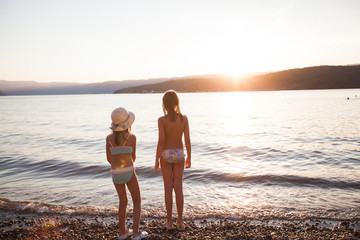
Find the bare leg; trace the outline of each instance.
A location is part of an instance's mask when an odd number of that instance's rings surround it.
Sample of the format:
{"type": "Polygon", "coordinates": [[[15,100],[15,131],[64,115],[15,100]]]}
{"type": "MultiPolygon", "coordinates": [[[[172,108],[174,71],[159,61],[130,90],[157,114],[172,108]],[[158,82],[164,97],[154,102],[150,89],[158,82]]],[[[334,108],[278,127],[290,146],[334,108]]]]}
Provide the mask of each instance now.
{"type": "Polygon", "coordinates": [[[184,160],[180,161],[179,161],[174,164],[173,165],[173,170],[174,188],[176,200],[176,204],[178,216],[177,221],[177,228],[180,230],[184,229],[183,218],[184,194],[183,196],[183,182],[184,164],[184,160]]]}
{"type": "Polygon", "coordinates": [[[114,184],[119,197],[119,205],[118,212],[120,231],[120,236],[125,234],[127,231],[125,224],[126,218],[126,210],[128,201],[127,194],[125,186],[125,184],[114,184]]]}
{"type": "Polygon", "coordinates": [[[133,176],[127,184],[127,186],[131,194],[133,202],[133,237],[136,237],[140,235],[139,230],[141,211],[141,197],[139,185],[137,177],[135,171],[133,175],[133,176]]]}
{"type": "Polygon", "coordinates": [[[172,211],[173,199],[172,193],[173,191],[173,165],[169,163],[165,160],[161,158],[161,169],[163,178],[164,186],[165,206],[166,204],[167,217],[166,228],[171,229],[173,225],[172,211]]]}

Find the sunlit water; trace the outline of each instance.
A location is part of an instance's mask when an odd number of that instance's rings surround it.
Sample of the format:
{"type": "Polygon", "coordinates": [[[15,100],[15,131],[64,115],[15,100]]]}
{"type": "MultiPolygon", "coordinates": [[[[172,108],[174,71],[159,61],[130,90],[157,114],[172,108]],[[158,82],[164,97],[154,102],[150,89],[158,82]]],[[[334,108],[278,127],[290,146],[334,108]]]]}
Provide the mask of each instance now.
{"type": "MultiPolygon", "coordinates": [[[[184,180],[185,210],[186,217],[226,217],[238,219],[251,218],[283,218],[287,219],[311,217],[341,219],[360,218],[360,89],[343,90],[209,93],[179,93],[182,112],[189,117],[192,145],[192,168],[185,170],[184,180]]],[[[122,105],[135,113],[136,119],[132,129],[138,138],[136,166],[142,195],[143,216],[164,217],[163,185],[161,175],[153,170],[157,140],[157,118],[162,115],[162,94],[123,94],[117,95],[14,96],[0,97],[0,195],[2,208],[12,208],[67,213],[77,212],[115,214],[118,200],[109,172],[109,166],[105,157],[105,138],[109,131],[111,110],[122,105]]]]}

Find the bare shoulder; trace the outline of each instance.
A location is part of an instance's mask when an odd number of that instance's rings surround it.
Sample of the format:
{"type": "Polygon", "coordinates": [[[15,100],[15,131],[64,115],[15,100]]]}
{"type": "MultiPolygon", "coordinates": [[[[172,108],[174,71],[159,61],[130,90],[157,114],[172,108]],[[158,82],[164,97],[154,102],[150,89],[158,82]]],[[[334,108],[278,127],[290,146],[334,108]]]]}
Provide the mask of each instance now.
{"type": "Polygon", "coordinates": [[[134,134],[130,134],[129,140],[132,142],[136,142],[137,140],[136,135],[134,134]]]}
{"type": "Polygon", "coordinates": [[[106,140],[108,140],[112,139],[113,134],[112,133],[108,135],[107,134],[106,140]]]}
{"type": "Polygon", "coordinates": [[[166,119],[165,116],[162,116],[158,118],[158,123],[164,123],[165,119],[166,119]]]}

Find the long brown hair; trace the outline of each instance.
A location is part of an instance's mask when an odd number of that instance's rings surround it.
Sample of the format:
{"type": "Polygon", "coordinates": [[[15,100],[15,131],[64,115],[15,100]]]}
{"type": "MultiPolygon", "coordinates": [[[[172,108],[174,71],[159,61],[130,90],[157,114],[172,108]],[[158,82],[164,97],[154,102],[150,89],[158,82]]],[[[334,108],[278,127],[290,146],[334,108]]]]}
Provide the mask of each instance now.
{"type": "Polygon", "coordinates": [[[163,98],[162,97],[163,105],[163,110],[165,117],[169,118],[170,121],[176,121],[177,116],[179,115],[181,119],[182,122],[183,120],[183,116],[181,113],[179,103],[179,99],[177,93],[173,90],[169,90],[165,92],[163,98]]]}
{"type": "Polygon", "coordinates": [[[126,139],[125,136],[126,133],[131,133],[131,129],[132,128],[121,131],[113,131],[114,135],[115,144],[116,146],[120,145],[120,141],[121,139],[124,140],[126,139]]]}

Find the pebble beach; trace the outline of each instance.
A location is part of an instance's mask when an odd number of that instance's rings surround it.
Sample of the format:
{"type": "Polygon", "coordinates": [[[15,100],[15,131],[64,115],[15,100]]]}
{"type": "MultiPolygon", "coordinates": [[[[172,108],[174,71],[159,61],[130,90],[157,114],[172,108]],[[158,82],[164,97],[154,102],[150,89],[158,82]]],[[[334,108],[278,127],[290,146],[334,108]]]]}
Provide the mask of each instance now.
{"type": "MultiPolygon", "coordinates": [[[[155,219],[147,218],[141,220],[141,229],[149,232],[148,240],[159,239],[247,239],[352,239],[360,239],[360,220],[341,221],[313,219],[309,220],[280,221],[282,220],[241,220],[243,221],[224,219],[185,219],[185,231],[171,230],[163,229],[164,219],[155,219]]],[[[25,239],[29,240],[36,239],[115,239],[119,236],[117,220],[116,216],[75,216],[32,213],[28,213],[12,211],[1,211],[0,226],[0,239],[25,239]]],[[[128,216],[128,227],[132,227],[131,220],[131,216],[128,216]]]]}

